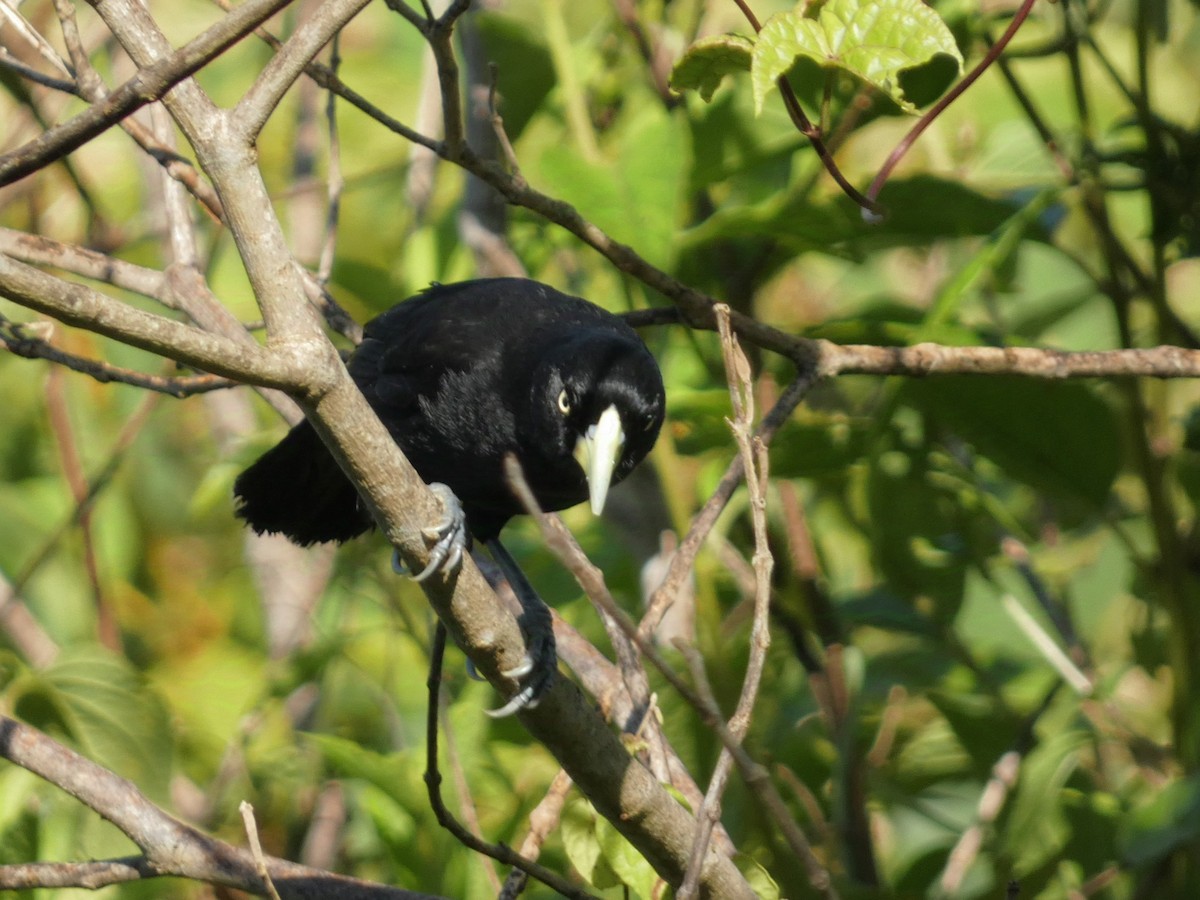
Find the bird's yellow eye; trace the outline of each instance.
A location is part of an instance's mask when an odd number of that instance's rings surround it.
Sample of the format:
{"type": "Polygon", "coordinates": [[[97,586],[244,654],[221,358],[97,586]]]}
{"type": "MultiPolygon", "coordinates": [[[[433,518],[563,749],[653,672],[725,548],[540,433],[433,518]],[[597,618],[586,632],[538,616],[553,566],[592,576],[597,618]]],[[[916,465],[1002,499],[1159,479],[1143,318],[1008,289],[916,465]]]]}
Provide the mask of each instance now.
{"type": "Polygon", "coordinates": [[[571,410],[571,405],[568,396],[567,391],[564,389],[559,395],[557,400],[558,408],[563,415],[568,415],[571,410]]]}

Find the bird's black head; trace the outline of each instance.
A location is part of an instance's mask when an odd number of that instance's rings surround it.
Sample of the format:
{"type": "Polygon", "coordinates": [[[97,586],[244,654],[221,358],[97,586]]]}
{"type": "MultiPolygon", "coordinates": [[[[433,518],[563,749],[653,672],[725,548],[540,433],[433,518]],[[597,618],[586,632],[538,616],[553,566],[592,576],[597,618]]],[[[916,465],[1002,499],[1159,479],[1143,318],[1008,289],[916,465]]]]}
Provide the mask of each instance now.
{"type": "MultiPolygon", "coordinates": [[[[657,439],[665,411],[665,394],[659,366],[636,334],[601,329],[580,331],[545,355],[533,374],[531,393],[534,433],[538,435],[538,455],[561,476],[569,473],[573,498],[539,498],[550,508],[561,508],[589,497],[594,512],[601,512],[609,486],[622,480],[648,453],[657,439]]],[[[536,491],[538,472],[528,472],[536,491]]]]}

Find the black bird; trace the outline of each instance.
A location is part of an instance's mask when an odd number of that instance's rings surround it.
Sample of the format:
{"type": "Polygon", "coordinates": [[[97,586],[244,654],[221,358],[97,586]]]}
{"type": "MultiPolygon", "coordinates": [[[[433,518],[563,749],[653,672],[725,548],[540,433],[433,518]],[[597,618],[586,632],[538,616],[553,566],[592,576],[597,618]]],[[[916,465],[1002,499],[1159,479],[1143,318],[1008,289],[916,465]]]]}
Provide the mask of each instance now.
{"type": "MultiPolygon", "coordinates": [[[[593,512],[601,512],[609,486],[622,480],[652,448],[663,420],[665,400],[659,367],[638,336],[624,321],[588,302],[528,279],[502,278],[434,286],[368,322],[362,343],[347,360],[349,374],[425,482],[446,487],[440,494],[449,512],[425,576],[442,564],[454,565],[463,548],[463,526],[487,546],[521,600],[530,659],[512,675],[522,681],[522,689],[503,712],[534,704],[553,678],[556,662],[549,613],[497,539],[507,520],[524,511],[509,487],[503,467],[506,455],[515,454],[541,507],[560,510],[590,498],[593,512]]],[[[348,540],[368,530],[373,522],[352,486],[307,421],[302,423],[236,479],[237,512],[256,532],[280,532],[299,544],[348,540]]]]}

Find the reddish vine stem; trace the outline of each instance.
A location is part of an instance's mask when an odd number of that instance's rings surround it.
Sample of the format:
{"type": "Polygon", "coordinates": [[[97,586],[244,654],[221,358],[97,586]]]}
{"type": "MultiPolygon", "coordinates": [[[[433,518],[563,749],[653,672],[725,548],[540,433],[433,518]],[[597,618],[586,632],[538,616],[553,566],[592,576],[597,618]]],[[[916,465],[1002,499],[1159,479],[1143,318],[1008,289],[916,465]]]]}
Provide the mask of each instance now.
{"type": "Polygon", "coordinates": [[[941,113],[970,87],[997,59],[1007,46],[1030,12],[1036,0],[1023,0],[1008,27],[998,41],[991,46],[981,61],[925,114],[893,150],[873,180],[866,193],[873,207],[883,186],[896,166],[918,138],[941,113]]]}
{"type": "MultiPolygon", "coordinates": [[[[839,168],[823,138],[820,128],[812,123],[804,111],[786,76],[780,76],[776,81],[789,116],[798,131],[807,138],[820,159],[825,169],[844,192],[848,196],[865,211],[877,215],[880,211],[874,198],[864,195],[851,185],[839,168]]],[[[745,0],[734,0],[756,33],[761,31],[762,25],[745,0]]]]}

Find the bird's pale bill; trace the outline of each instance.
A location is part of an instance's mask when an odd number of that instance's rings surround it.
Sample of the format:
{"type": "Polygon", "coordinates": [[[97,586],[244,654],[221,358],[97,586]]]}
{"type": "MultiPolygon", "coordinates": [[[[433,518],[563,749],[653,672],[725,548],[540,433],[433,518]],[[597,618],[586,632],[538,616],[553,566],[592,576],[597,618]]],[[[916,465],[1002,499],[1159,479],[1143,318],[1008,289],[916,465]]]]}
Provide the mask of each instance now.
{"type": "Polygon", "coordinates": [[[588,483],[590,503],[593,513],[598,515],[602,512],[615,467],[619,459],[625,439],[620,417],[615,405],[610,405],[602,413],[596,423],[588,427],[586,434],[579,435],[573,455],[584,470],[588,483]]]}

